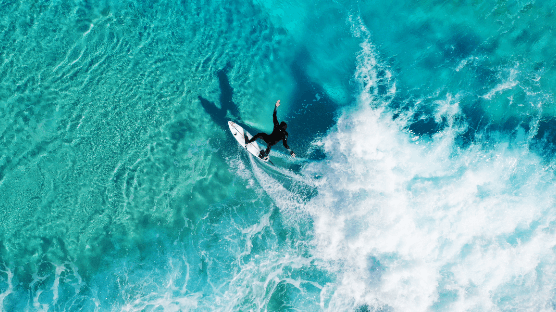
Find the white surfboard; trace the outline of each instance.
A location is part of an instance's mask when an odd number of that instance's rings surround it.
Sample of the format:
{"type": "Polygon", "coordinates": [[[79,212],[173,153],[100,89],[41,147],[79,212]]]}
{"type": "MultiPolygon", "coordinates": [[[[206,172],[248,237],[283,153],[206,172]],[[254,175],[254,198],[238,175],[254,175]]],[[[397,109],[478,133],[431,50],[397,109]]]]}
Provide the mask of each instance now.
{"type": "Polygon", "coordinates": [[[227,121],[231,132],[240,145],[246,149],[250,153],[258,159],[267,162],[269,158],[263,159],[259,158],[259,154],[261,150],[258,145],[256,141],[251,142],[246,147],[245,142],[245,136],[248,139],[252,138],[252,136],[240,126],[232,121],[227,121]]]}

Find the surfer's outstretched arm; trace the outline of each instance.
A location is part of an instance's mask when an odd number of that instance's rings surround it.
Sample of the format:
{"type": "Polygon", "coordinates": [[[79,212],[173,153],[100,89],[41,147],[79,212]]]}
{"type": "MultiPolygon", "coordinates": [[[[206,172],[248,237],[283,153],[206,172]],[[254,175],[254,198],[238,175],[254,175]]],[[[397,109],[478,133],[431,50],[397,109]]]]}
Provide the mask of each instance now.
{"type": "Polygon", "coordinates": [[[291,150],[287,143],[287,139],[288,135],[286,134],[283,140],[283,144],[285,148],[289,151],[291,156],[294,157],[297,155],[292,151],[294,150],[291,150]]]}
{"type": "Polygon", "coordinates": [[[280,105],[280,100],[278,100],[275,105],[275,108],[273,114],[273,122],[275,127],[279,125],[279,123],[277,117],[277,109],[280,105]]]}

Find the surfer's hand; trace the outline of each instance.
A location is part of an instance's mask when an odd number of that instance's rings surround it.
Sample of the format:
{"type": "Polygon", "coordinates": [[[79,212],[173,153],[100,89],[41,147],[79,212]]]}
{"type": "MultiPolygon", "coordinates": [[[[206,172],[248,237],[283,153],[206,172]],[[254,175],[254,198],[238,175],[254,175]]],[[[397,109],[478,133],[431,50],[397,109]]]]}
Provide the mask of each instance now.
{"type": "Polygon", "coordinates": [[[290,153],[292,157],[296,157],[296,155],[292,150],[291,153],[290,153]]]}
{"type": "Polygon", "coordinates": [[[280,106],[280,100],[278,100],[275,105],[276,108],[280,106]]]}

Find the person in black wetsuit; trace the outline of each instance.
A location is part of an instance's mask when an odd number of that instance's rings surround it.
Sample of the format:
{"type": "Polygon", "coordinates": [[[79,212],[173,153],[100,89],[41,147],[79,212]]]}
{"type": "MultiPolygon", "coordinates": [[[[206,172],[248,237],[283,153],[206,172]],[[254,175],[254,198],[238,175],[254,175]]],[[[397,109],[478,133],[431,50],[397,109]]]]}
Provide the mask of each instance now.
{"type": "Polygon", "coordinates": [[[269,135],[265,133],[259,133],[254,136],[250,139],[246,141],[246,145],[254,141],[259,138],[263,139],[266,143],[267,147],[266,151],[261,151],[259,155],[260,158],[265,159],[269,154],[271,147],[277,143],[281,140],[283,140],[283,144],[285,148],[289,151],[291,156],[295,157],[296,155],[289,147],[287,143],[288,133],[286,132],[287,124],[284,122],[279,123],[277,117],[277,109],[280,105],[280,100],[278,100],[275,105],[273,116],[273,120],[274,126],[272,133],[269,135]]]}

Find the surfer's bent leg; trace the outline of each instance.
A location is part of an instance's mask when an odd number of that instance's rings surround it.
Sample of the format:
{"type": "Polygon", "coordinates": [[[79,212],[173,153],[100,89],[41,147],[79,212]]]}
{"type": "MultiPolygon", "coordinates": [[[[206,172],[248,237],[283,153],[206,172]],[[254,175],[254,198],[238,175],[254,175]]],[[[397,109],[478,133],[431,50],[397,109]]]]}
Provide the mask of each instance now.
{"type": "Polygon", "coordinates": [[[265,151],[265,155],[269,155],[272,145],[269,144],[267,147],[267,149],[265,151]]]}
{"type": "Polygon", "coordinates": [[[263,139],[266,143],[267,142],[268,134],[264,133],[258,133],[246,142],[246,144],[248,144],[254,141],[259,138],[263,139]]]}

